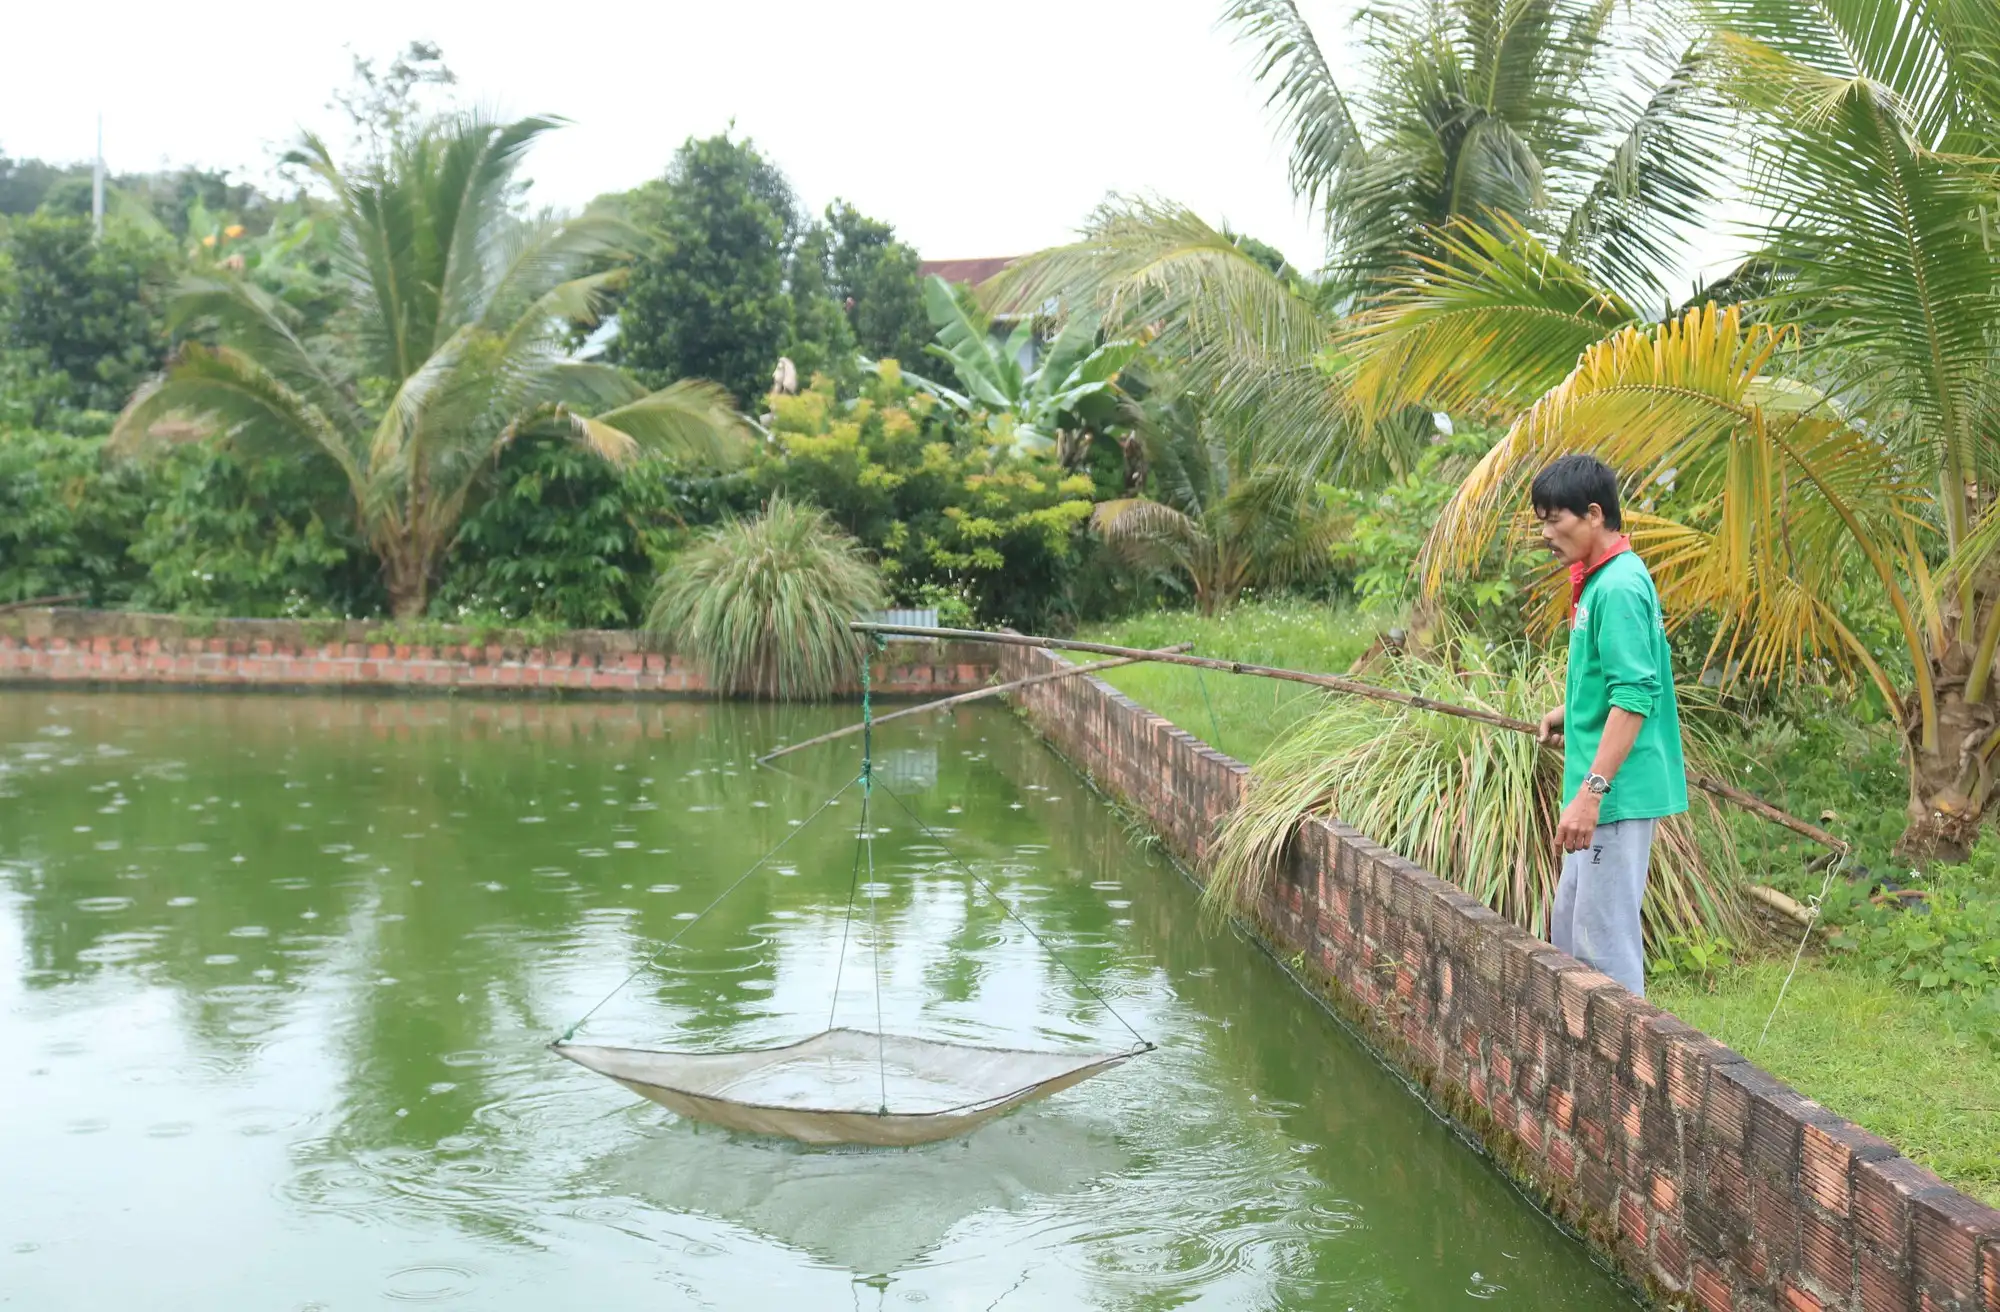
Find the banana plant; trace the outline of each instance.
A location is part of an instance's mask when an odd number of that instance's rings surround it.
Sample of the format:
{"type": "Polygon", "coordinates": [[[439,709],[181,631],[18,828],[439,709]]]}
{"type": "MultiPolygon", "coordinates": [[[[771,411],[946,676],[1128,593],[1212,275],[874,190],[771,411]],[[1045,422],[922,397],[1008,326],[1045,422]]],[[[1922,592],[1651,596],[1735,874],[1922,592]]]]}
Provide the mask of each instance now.
{"type": "Polygon", "coordinates": [[[932,275],[924,287],[925,307],[937,336],[926,352],[950,363],[964,392],[905,372],[904,377],[966,414],[983,413],[995,445],[1023,455],[1055,449],[1066,466],[1078,464],[1092,437],[1116,421],[1121,394],[1117,384],[1119,373],[1144,349],[1141,341],[1120,339],[1097,344],[1094,325],[1076,318],[1065,325],[1031,368],[1023,365],[1035,340],[1032,320],[1024,318],[1003,341],[995,338],[989,321],[968,311],[944,280],[932,275]]]}

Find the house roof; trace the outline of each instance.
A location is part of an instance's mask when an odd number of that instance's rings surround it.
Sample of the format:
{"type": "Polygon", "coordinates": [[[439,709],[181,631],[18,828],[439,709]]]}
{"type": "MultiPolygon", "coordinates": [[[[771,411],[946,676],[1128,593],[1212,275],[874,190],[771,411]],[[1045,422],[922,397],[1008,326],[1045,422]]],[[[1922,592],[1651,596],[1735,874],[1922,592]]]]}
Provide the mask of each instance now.
{"type": "Polygon", "coordinates": [[[993,277],[1021,257],[1015,256],[930,260],[920,261],[919,271],[921,276],[937,275],[948,282],[977,285],[993,277]]]}

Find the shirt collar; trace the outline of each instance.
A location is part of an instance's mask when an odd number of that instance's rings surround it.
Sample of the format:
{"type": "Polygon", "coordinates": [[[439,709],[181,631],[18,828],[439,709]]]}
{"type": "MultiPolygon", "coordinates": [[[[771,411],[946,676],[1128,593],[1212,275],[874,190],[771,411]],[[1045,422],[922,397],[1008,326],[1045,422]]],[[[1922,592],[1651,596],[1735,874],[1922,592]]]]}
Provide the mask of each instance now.
{"type": "Polygon", "coordinates": [[[1570,563],[1569,574],[1571,584],[1570,615],[1573,620],[1586,582],[1591,576],[1613,558],[1631,550],[1629,536],[1620,534],[1596,561],[1587,564],[1581,561],[1570,563]]]}

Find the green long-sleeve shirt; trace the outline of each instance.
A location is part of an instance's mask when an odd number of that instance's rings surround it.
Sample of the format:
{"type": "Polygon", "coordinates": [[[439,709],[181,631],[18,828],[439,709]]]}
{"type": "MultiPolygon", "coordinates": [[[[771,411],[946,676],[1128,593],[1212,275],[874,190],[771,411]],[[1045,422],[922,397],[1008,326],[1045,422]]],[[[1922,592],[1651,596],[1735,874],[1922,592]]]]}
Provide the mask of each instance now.
{"type": "Polygon", "coordinates": [[[1687,785],[1670,651],[1657,594],[1649,572],[1636,554],[1626,550],[1604,562],[1587,578],[1573,618],[1569,643],[1564,726],[1564,803],[1576,795],[1594,764],[1610,708],[1616,706],[1645,718],[1636,740],[1600,806],[1599,823],[1674,815],[1688,809],[1687,785]]]}

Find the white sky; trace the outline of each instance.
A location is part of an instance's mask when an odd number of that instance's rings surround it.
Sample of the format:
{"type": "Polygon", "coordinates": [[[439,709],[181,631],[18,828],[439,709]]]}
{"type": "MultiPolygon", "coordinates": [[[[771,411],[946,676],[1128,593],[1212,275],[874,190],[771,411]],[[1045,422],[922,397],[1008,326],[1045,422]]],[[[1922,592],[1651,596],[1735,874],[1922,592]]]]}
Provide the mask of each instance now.
{"type": "MultiPolygon", "coordinates": [[[[803,201],[816,210],[837,195],[894,225],[927,259],[1018,254],[1066,240],[1107,191],[1154,192],[1279,246],[1300,267],[1316,268],[1320,244],[1286,185],[1284,162],[1248,67],[1249,53],[1214,26],[1224,0],[1027,0],[975,5],[956,0],[606,0],[557,6],[451,0],[348,0],[336,5],[197,8],[131,1],[10,5],[0,90],[0,149],[16,157],[87,159],[101,109],[109,169],[141,172],[170,162],[265,172],[273,152],[304,126],[335,130],[328,95],[348,80],[350,51],[385,58],[416,37],[440,42],[463,101],[511,114],[550,111],[573,122],[545,139],[527,163],[539,203],[572,206],[659,174],[683,138],[720,132],[733,118],[787,173],[803,201]]],[[[1334,0],[1307,0],[1305,10],[1330,45],[1351,7],[1334,0]]]]}

